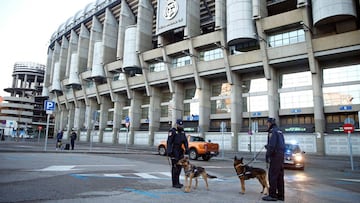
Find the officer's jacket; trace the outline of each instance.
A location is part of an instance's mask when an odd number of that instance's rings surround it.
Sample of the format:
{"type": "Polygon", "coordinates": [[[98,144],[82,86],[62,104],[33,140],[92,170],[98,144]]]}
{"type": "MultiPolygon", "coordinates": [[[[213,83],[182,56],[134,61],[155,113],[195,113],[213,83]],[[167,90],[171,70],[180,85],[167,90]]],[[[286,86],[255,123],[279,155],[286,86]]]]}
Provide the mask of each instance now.
{"type": "Polygon", "coordinates": [[[267,150],[266,155],[267,157],[274,156],[277,154],[284,154],[285,144],[284,137],[282,131],[275,125],[273,125],[269,130],[268,138],[268,142],[266,148],[267,150]]]}
{"type": "Polygon", "coordinates": [[[188,150],[188,142],[183,129],[179,130],[175,128],[171,128],[169,131],[168,135],[167,144],[167,152],[169,156],[173,157],[178,160],[184,157],[184,150],[182,146],[183,144],[187,153],[188,150]]]}

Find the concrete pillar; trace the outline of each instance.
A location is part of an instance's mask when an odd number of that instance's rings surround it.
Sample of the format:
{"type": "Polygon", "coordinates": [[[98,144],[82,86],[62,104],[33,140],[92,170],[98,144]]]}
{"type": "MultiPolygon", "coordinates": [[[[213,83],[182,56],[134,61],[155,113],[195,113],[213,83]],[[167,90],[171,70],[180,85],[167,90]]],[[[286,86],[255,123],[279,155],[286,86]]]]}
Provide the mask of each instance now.
{"type": "MultiPolygon", "coordinates": [[[[78,106],[75,108],[75,116],[73,117],[77,118],[74,120],[74,128],[77,132],[78,135],[80,135],[80,131],[84,128],[85,116],[85,112],[86,108],[84,100],[81,100],[77,101],[77,103],[78,106]]],[[[77,137],[80,138],[80,136],[77,137]]]]}
{"type": "Polygon", "coordinates": [[[199,93],[199,126],[200,130],[199,135],[202,137],[204,137],[204,132],[207,132],[209,129],[210,120],[211,108],[211,103],[210,99],[211,95],[211,87],[210,82],[208,79],[202,78],[200,76],[200,81],[202,89],[198,89],[199,93]]]}
{"type": "Polygon", "coordinates": [[[180,83],[175,83],[174,86],[174,92],[172,93],[171,108],[170,107],[171,113],[171,120],[173,127],[176,122],[177,119],[182,119],[183,117],[183,112],[184,104],[183,106],[184,94],[184,88],[182,84],[180,83]]]}
{"type": "Polygon", "coordinates": [[[27,74],[25,74],[22,88],[27,88],[27,74]]]}
{"type": "Polygon", "coordinates": [[[103,30],[101,22],[98,19],[95,15],[94,15],[92,19],[92,25],[90,33],[90,38],[89,42],[88,55],[87,67],[91,67],[92,69],[94,57],[94,47],[96,42],[102,40],[102,32],[103,30]]]}
{"type": "Polygon", "coordinates": [[[61,105],[60,108],[60,116],[59,129],[57,130],[63,130],[67,127],[68,119],[68,112],[69,114],[68,110],[67,110],[65,105],[61,105]]]}
{"type": "Polygon", "coordinates": [[[137,21],[136,38],[136,51],[142,52],[144,51],[151,50],[152,48],[152,20],[154,12],[153,9],[153,5],[152,7],[151,1],[145,0],[139,0],[138,7],[137,21]]]}
{"type": "Polygon", "coordinates": [[[108,116],[109,112],[108,111],[111,107],[112,109],[112,102],[110,98],[110,97],[105,96],[101,96],[100,110],[99,127],[99,143],[102,143],[103,141],[103,135],[104,131],[107,126],[108,116]]]}
{"type": "Polygon", "coordinates": [[[142,92],[136,91],[132,91],[131,94],[132,92],[131,106],[129,111],[130,123],[130,129],[129,140],[129,144],[132,145],[134,144],[134,131],[138,129],[139,129],[140,125],[141,115],[142,94],[142,92]]]}
{"type": "Polygon", "coordinates": [[[50,70],[49,77],[50,75],[49,81],[49,85],[53,83],[53,79],[55,74],[57,74],[55,70],[55,65],[58,61],[60,56],[60,51],[61,47],[59,43],[56,41],[54,44],[54,49],[49,53],[53,52],[52,53],[50,68],[49,66],[47,69],[49,68],[50,70]]]}
{"type": "Polygon", "coordinates": [[[118,30],[118,23],[115,17],[109,9],[108,7],[105,12],[105,16],[103,32],[103,43],[104,47],[103,62],[105,64],[112,62],[117,59],[116,58],[116,54],[118,30]]]}
{"type": "Polygon", "coordinates": [[[226,28],[226,0],[215,0],[215,28],[217,29],[221,29],[226,28]]]}
{"type": "Polygon", "coordinates": [[[314,104],[314,113],[315,131],[317,134],[316,142],[317,152],[320,155],[325,155],[325,151],[324,147],[325,143],[324,138],[325,124],[324,105],[323,97],[322,84],[322,71],[319,70],[319,66],[318,62],[315,58],[313,64],[312,64],[315,68],[317,70],[315,74],[313,72],[312,77],[313,96],[314,104]]]}
{"type": "Polygon", "coordinates": [[[77,52],[78,42],[78,36],[74,30],[71,30],[70,39],[68,48],[66,68],[65,73],[65,78],[69,78],[70,67],[72,62],[70,61],[73,60],[71,55],[77,52]]]}
{"type": "Polygon", "coordinates": [[[242,102],[243,104],[242,89],[242,85],[240,76],[236,74],[233,74],[233,83],[231,86],[231,132],[233,133],[232,142],[232,150],[238,151],[238,135],[240,128],[242,125],[242,115],[243,109],[242,102]]]}
{"type": "Polygon", "coordinates": [[[276,122],[279,126],[279,107],[280,109],[279,100],[279,95],[278,91],[279,85],[279,77],[275,69],[270,66],[268,70],[269,70],[271,77],[272,78],[267,80],[268,88],[268,93],[269,111],[269,117],[275,118],[277,122],[276,122]]]}
{"type": "MultiPolygon", "coordinates": [[[[314,111],[315,133],[317,134],[316,141],[317,153],[320,155],[325,155],[325,151],[324,147],[325,143],[324,139],[325,123],[324,106],[322,86],[322,71],[318,62],[314,55],[314,51],[312,41],[312,36],[313,34],[311,30],[306,30],[305,33],[308,58],[309,67],[312,74],[313,99],[314,101],[314,111]]],[[[312,15],[308,15],[311,13],[311,7],[303,6],[301,9],[303,17],[302,20],[304,25],[310,25],[312,21],[310,20],[312,15]]],[[[298,6],[302,1],[298,1],[298,6]]]]}
{"type": "Polygon", "coordinates": [[[161,111],[161,97],[162,99],[161,90],[158,88],[152,87],[151,90],[150,104],[149,111],[149,145],[152,146],[153,146],[154,142],[154,132],[158,131],[160,127],[160,123],[161,111]]]}
{"type": "Polygon", "coordinates": [[[87,141],[90,142],[90,137],[92,129],[93,131],[94,123],[95,125],[93,118],[94,120],[94,111],[95,113],[98,109],[98,105],[97,102],[95,98],[90,98],[88,101],[88,105],[86,105],[85,114],[85,126],[87,130],[87,141]]]}
{"type": "Polygon", "coordinates": [[[121,125],[123,115],[122,115],[126,97],[115,93],[113,94],[114,102],[114,109],[113,128],[113,143],[116,144],[118,143],[118,135],[120,131],[122,124],[121,125]]]}
{"type": "Polygon", "coordinates": [[[81,24],[80,32],[79,35],[78,52],[78,74],[83,72],[87,70],[87,61],[89,50],[90,33],[84,24],[81,24]]]}
{"type": "Polygon", "coordinates": [[[133,25],[136,23],[134,14],[133,14],[126,1],[121,1],[121,7],[119,21],[119,25],[117,45],[117,58],[120,59],[123,57],[124,43],[125,31],[128,26],[133,25]]]}
{"type": "Polygon", "coordinates": [[[68,108],[68,125],[67,123],[68,129],[67,129],[69,133],[73,128],[74,127],[75,113],[75,107],[74,103],[69,103],[68,106],[69,110],[68,108]]]}
{"type": "Polygon", "coordinates": [[[13,76],[13,80],[12,87],[16,88],[17,86],[18,76],[17,74],[14,78],[13,76]]]}
{"type": "Polygon", "coordinates": [[[62,128],[61,125],[61,107],[59,104],[58,109],[57,107],[55,113],[54,111],[55,115],[53,116],[55,116],[54,129],[54,134],[56,135],[57,132],[62,128]]]}
{"type": "Polygon", "coordinates": [[[59,75],[60,81],[64,80],[65,76],[66,68],[68,61],[68,57],[69,43],[68,39],[64,36],[62,38],[61,48],[60,50],[59,61],[60,71],[59,75]]]}

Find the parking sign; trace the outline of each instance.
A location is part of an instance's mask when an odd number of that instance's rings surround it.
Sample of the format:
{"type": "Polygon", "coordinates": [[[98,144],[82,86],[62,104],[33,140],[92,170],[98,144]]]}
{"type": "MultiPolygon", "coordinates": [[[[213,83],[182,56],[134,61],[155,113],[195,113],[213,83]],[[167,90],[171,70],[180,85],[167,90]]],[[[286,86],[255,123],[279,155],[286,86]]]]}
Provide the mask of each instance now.
{"type": "Polygon", "coordinates": [[[44,110],[47,111],[54,111],[55,109],[55,102],[53,101],[45,100],[44,106],[44,110]]]}

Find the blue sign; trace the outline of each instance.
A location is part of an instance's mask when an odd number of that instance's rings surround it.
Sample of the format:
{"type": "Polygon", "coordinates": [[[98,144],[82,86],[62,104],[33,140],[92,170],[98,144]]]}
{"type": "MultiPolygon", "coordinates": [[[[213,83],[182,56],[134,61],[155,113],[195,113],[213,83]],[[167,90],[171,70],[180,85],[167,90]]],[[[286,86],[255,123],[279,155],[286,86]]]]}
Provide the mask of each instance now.
{"type": "Polygon", "coordinates": [[[301,111],[301,109],[291,109],[291,113],[300,113],[301,111]]]}
{"type": "Polygon", "coordinates": [[[342,106],[338,109],[341,110],[352,110],[352,106],[342,106]]]}
{"type": "Polygon", "coordinates": [[[187,116],[187,120],[190,121],[198,121],[199,119],[199,115],[190,115],[192,116],[187,116]]]}
{"type": "Polygon", "coordinates": [[[261,116],[261,112],[254,112],[253,111],[252,116],[261,116]]]}
{"type": "Polygon", "coordinates": [[[53,101],[45,100],[44,106],[44,110],[47,111],[54,111],[55,109],[55,102],[53,101]]]}

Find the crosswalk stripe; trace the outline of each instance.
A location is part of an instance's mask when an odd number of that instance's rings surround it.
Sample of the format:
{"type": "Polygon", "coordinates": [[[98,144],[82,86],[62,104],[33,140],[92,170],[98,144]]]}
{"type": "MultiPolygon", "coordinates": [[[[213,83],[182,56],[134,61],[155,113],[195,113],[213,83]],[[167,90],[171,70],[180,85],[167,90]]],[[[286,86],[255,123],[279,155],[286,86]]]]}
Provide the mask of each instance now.
{"type": "Polygon", "coordinates": [[[143,178],[150,179],[161,179],[159,177],[151,175],[147,173],[133,173],[136,175],[143,178]]]}
{"type": "Polygon", "coordinates": [[[76,166],[67,165],[63,166],[58,165],[56,166],[52,166],[45,168],[37,170],[40,171],[65,171],[74,170],[72,169],[76,166]]]}
{"type": "Polygon", "coordinates": [[[122,178],[125,177],[119,174],[104,174],[105,177],[113,177],[122,178]]]}
{"type": "Polygon", "coordinates": [[[171,177],[171,173],[169,172],[158,172],[159,174],[169,177],[171,177]]]}

